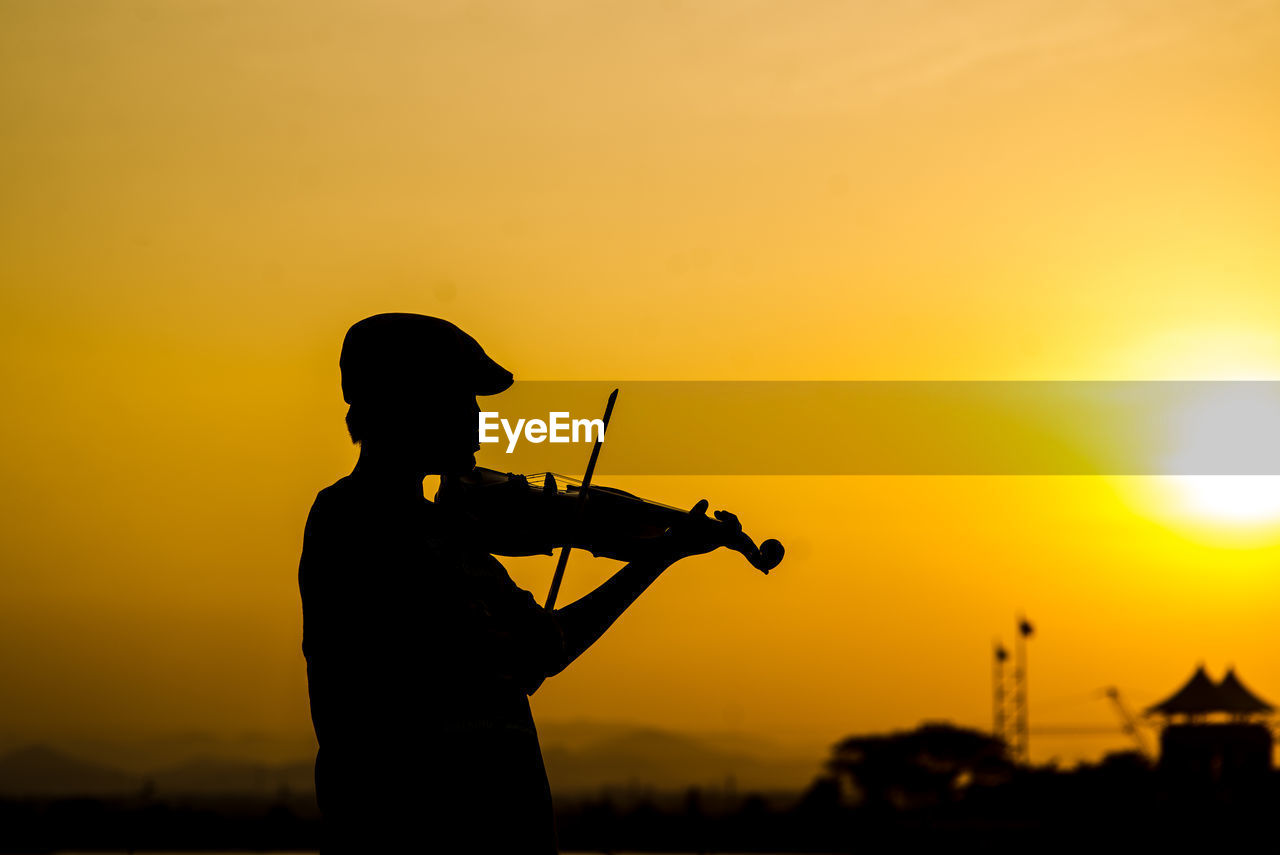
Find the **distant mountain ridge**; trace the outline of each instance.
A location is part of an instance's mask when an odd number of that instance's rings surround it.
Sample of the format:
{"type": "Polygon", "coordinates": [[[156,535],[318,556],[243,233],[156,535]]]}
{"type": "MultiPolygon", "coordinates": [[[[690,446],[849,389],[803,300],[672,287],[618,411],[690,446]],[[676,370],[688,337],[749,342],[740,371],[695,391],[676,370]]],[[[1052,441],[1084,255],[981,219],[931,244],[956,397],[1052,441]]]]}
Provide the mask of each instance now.
{"type": "Polygon", "coordinates": [[[231,794],[246,795],[273,795],[285,791],[297,793],[314,790],[314,761],[285,764],[269,764],[247,763],[213,757],[198,757],[185,763],[160,770],[148,777],[159,794],[200,795],[231,794]]]}
{"type": "Polygon", "coordinates": [[[643,786],[662,790],[683,789],[691,787],[754,789],[800,789],[809,783],[818,771],[819,763],[816,758],[769,756],[767,752],[723,749],[706,739],[655,729],[636,728],[604,737],[574,750],[554,743],[544,744],[543,753],[552,789],[556,792],[580,792],[620,786],[643,786]]]}
{"type": "Polygon", "coordinates": [[[123,795],[138,791],[143,783],[136,776],[108,767],[80,760],[46,745],[34,745],[17,749],[0,757],[0,794],[14,796],[58,796],[87,795],[106,796],[123,795]]]}
{"type": "Polygon", "coordinates": [[[159,795],[225,795],[270,796],[284,791],[303,792],[313,789],[313,762],[281,765],[255,764],[217,758],[199,758],[149,774],[129,772],[82,760],[45,745],[36,745],[17,749],[0,757],[0,797],[122,797],[147,792],[159,795]]]}
{"type": "MultiPolygon", "coordinates": [[[[544,758],[554,793],[581,793],[616,787],[679,790],[691,787],[753,789],[799,789],[807,785],[818,771],[821,759],[781,749],[765,740],[741,735],[692,735],[654,728],[603,722],[574,722],[540,726],[544,758]]],[[[76,753],[45,745],[23,746],[0,756],[0,795],[12,797],[126,796],[146,791],[159,796],[208,795],[246,795],[268,797],[282,792],[303,793],[313,789],[314,755],[306,751],[285,762],[260,762],[244,757],[243,745],[229,744],[223,754],[209,749],[218,747],[205,738],[191,745],[193,752],[184,759],[141,771],[133,763],[127,771],[106,763],[80,758],[76,753]]]]}

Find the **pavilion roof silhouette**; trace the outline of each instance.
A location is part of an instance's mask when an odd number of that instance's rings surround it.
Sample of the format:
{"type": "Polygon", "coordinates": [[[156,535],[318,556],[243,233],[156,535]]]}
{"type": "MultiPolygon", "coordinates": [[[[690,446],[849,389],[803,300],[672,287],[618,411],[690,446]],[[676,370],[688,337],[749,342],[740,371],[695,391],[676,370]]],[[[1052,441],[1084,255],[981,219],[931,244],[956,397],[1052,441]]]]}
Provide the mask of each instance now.
{"type": "Polygon", "coordinates": [[[1186,683],[1170,697],[1146,710],[1147,714],[1181,715],[1196,715],[1214,713],[1244,714],[1273,712],[1275,708],[1252,692],[1239,680],[1233,669],[1228,669],[1221,682],[1214,682],[1201,665],[1186,683]]]}

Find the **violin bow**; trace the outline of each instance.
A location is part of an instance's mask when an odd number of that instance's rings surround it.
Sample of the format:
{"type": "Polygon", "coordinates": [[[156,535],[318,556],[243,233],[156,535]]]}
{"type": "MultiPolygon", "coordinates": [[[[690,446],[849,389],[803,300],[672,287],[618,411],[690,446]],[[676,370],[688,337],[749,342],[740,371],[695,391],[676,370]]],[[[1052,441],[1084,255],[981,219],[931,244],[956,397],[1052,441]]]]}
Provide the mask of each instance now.
{"type": "MultiPolygon", "coordinates": [[[[603,441],[619,391],[615,388],[608,398],[602,421],[602,429],[593,447],[580,488],[571,528],[576,528],[582,516],[588,491],[603,441]]],[[[561,549],[544,609],[550,610],[554,608],[572,547],[567,542],[561,549]]]]}

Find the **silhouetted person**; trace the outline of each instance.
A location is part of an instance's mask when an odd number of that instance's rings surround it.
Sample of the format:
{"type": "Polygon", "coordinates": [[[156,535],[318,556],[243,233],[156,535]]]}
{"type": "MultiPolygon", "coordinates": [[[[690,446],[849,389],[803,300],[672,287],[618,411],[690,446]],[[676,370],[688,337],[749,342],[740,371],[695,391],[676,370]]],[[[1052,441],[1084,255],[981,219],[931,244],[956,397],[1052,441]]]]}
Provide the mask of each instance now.
{"type": "Polygon", "coordinates": [[[425,500],[422,482],[427,475],[467,473],[479,448],[477,395],[496,394],[511,385],[513,375],[487,356],[476,341],[448,321],[412,314],[381,314],[356,323],[346,334],[340,361],[348,428],[361,453],[351,474],[318,493],[307,521],[299,573],[311,712],[317,738],[316,787],[325,827],[325,852],[432,852],[555,853],[556,843],[549,789],[527,695],[585,651],[670,564],[684,556],[712,551],[732,536],[725,527],[699,512],[655,542],[651,557],[628,564],[592,593],[555,612],[542,609],[484,549],[465,515],[425,500]]]}

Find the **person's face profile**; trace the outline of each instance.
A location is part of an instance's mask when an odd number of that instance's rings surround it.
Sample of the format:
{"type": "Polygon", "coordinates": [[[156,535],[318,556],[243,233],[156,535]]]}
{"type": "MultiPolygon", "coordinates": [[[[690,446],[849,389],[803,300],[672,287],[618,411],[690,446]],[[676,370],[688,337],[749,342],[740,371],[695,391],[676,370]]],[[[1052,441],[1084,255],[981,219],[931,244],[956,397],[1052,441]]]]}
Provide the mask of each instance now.
{"type": "Polygon", "coordinates": [[[468,392],[450,390],[429,395],[414,409],[412,443],[419,453],[425,470],[437,474],[466,472],[475,467],[475,452],[479,449],[478,434],[478,414],[480,409],[474,395],[468,392]]]}

